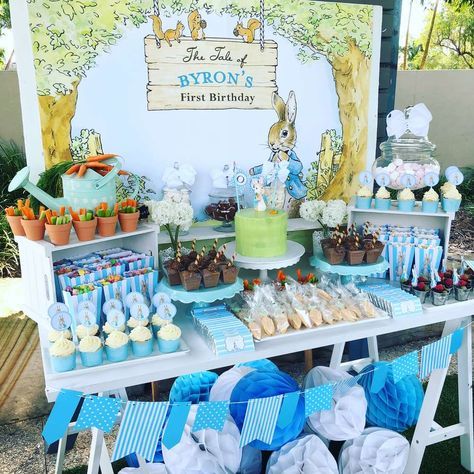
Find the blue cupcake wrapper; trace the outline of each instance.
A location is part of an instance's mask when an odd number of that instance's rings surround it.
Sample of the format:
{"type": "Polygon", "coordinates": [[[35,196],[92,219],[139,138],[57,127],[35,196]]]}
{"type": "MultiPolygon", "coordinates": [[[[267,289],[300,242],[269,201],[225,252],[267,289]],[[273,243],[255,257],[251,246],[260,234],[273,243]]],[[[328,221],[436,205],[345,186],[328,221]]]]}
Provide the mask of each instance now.
{"type": "Polygon", "coordinates": [[[100,348],[100,349],[94,352],[80,352],[81,359],[82,363],[85,367],[91,367],[101,365],[103,361],[103,348],[100,348]]]}
{"type": "Polygon", "coordinates": [[[112,348],[106,345],[105,348],[106,355],[108,360],[114,362],[119,362],[127,359],[128,357],[128,348],[129,344],[128,343],[124,345],[117,348],[112,348]]]}
{"type": "Polygon", "coordinates": [[[180,345],[180,340],[179,338],[174,340],[166,340],[159,337],[158,338],[158,343],[159,351],[163,353],[167,353],[176,352],[178,349],[180,345]]]}
{"type": "Polygon", "coordinates": [[[149,340],[141,342],[133,341],[132,342],[132,346],[133,354],[136,356],[140,357],[147,356],[151,354],[153,350],[153,340],[151,337],[149,340]]]}
{"type": "Polygon", "coordinates": [[[372,197],[364,197],[356,196],[356,208],[364,209],[368,209],[371,207],[372,197]]]}
{"type": "Polygon", "coordinates": [[[75,352],[69,356],[65,357],[60,357],[52,356],[50,357],[52,366],[55,372],[65,372],[76,369],[76,352],[75,352]]]}
{"type": "Polygon", "coordinates": [[[459,209],[461,201],[460,199],[448,199],[443,197],[442,200],[442,207],[445,212],[455,212],[459,209]]]}
{"type": "Polygon", "coordinates": [[[389,199],[377,198],[376,196],[375,201],[375,209],[382,210],[389,210],[391,206],[391,200],[389,199]]]}
{"type": "Polygon", "coordinates": [[[409,212],[413,211],[415,204],[415,200],[398,200],[398,209],[402,211],[409,212]]]}
{"type": "Polygon", "coordinates": [[[431,213],[436,213],[438,210],[438,205],[439,201],[427,201],[423,200],[422,203],[422,212],[431,213]]]}

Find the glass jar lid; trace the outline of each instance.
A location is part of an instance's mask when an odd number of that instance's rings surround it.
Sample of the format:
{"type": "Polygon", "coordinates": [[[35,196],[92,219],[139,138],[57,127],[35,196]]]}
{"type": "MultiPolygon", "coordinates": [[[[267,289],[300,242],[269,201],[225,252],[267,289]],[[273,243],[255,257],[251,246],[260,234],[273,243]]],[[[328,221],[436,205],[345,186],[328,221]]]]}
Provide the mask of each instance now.
{"type": "Polygon", "coordinates": [[[399,138],[389,137],[387,141],[381,143],[379,147],[384,155],[395,154],[406,154],[417,153],[426,154],[431,156],[434,152],[437,146],[425,138],[408,133],[406,133],[399,138]]]}

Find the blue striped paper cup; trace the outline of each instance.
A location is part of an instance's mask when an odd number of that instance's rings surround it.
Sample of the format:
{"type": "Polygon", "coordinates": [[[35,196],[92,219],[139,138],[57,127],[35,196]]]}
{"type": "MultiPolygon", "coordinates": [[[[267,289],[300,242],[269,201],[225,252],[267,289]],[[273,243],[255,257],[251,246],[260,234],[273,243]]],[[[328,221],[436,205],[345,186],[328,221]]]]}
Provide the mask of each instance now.
{"type": "Polygon", "coordinates": [[[65,372],[73,370],[76,368],[76,353],[74,350],[74,353],[68,356],[64,357],[50,356],[52,366],[55,372],[65,372]]]}
{"type": "Polygon", "coordinates": [[[435,213],[438,211],[438,207],[439,201],[431,201],[423,200],[422,203],[422,212],[427,213],[435,213]]]}
{"type": "Polygon", "coordinates": [[[415,200],[398,200],[398,209],[405,212],[409,212],[413,211],[415,204],[415,200]]]}
{"type": "Polygon", "coordinates": [[[379,198],[375,197],[375,209],[382,210],[389,210],[391,206],[391,199],[379,198]]]}
{"type": "Polygon", "coordinates": [[[451,199],[442,197],[442,207],[445,212],[455,212],[459,209],[461,201],[460,199],[451,199]]]}
{"type": "Polygon", "coordinates": [[[117,348],[113,348],[106,345],[105,348],[106,355],[108,360],[114,362],[118,362],[126,360],[128,357],[128,348],[129,344],[127,343],[117,348]]]}
{"type": "Polygon", "coordinates": [[[151,354],[153,350],[153,340],[151,337],[149,340],[141,342],[136,341],[132,341],[132,346],[133,354],[136,356],[140,357],[147,356],[151,354]]]}
{"type": "Polygon", "coordinates": [[[103,361],[103,348],[101,347],[100,349],[94,352],[80,352],[81,359],[82,363],[85,367],[91,367],[101,365],[103,361]]]}
{"type": "Polygon", "coordinates": [[[370,209],[371,207],[372,197],[364,197],[356,196],[356,208],[363,209],[370,209]]]}
{"type": "Polygon", "coordinates": [[[166,340],[159,337],[158,338],[158,343],[159,351],[163,353],[169,353],[176,352],[179,348],[180,344],[180,340],[179,338],[174,340],[166,340]]]}

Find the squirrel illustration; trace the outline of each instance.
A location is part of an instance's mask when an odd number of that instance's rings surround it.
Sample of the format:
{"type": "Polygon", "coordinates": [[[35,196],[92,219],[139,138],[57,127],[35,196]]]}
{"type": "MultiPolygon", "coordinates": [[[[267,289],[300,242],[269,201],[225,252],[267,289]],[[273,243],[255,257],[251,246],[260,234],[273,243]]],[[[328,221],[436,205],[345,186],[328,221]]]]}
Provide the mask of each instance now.
{"type": "Polygon", "coordinates": [[[233,32],[236,37],[241,36],[243,37],[244,42],[248,43],[252,43],[255,38],[255,31],[260,28],[261,24],[260,21],[254,18],[248,20],[246,29],[243,25],[242,22],[238,22],[233,32]]]}
{"type": "Polygon", "coordinates": [[[180,38],[182,35],[184,28],[184,26],[182,22],[178,20],[177,24],[175,29],[168,29],[163,32],[162,25],[162,21],[160,17],[156,15],[150,15],[149,17],[153,22],[153,30],[158,40],[165,40],[171,48],[172,45],[170,40],[174,40],[180,43],[180,38]]]}
{"type": "Polygon", "coordinates": [[[200,39],[204,40],[205,38],[204,30],[207,26],[207,22],[203,19],[197,9],[191,12],[188,16],[188,23],[192,39],[196,41],[200,39]],[[201,31],[201,38],[199,38],[199,34],[201,31]]]}

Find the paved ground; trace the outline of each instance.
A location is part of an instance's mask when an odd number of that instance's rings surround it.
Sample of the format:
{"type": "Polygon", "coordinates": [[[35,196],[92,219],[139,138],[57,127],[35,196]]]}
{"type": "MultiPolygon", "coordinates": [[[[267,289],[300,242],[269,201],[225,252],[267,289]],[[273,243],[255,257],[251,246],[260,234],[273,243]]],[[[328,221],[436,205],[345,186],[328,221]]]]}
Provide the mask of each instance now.
{"type": "MultiPolygon", "coordinates": [[[[43,398],[38,405],[39,414],[35,417],[0,425],[0,474],[49,474],[54,472],[55,455],[44,454],[41,432],[46,418],[44,414],[47,407],[43,398]]],[[[83,432],[78,435],[74,448],[66,454],[65,467],[71,468],[87,464],[90,439],[90,432],[83,432]]],[[[380,356],[382,360],[390,360],[435,340],[435,337],[381,350],[380,356]]],[[[304,376],[304,365],[301,356],[297,362],[280,357],[277,362],[281,369],[291,374],[301,383],[304,376]]],[[[25,383],[24,390],[28,386],[35,387],[31,393],[39,394],[43,389],[41,385],[42,380],[40,366],[36,365],[31,370],[36,373],[35,384],[31,378],[25,383]]],[[[315,364],[326,364],[328,360],[329,350],[315,351],[315,364]]],[[[112,446],[116,435],[116,430],[106,437],[109,447],[112,446]]],[[[450,365],[449,373],[456,373],[457,367],[455,358],[450,365]]],[[[140,394],[138,391],[136,398],[149,399],[149,393],[140,394]]],[[[162,384],[165,390],[170,382],[162,384]]]]}

